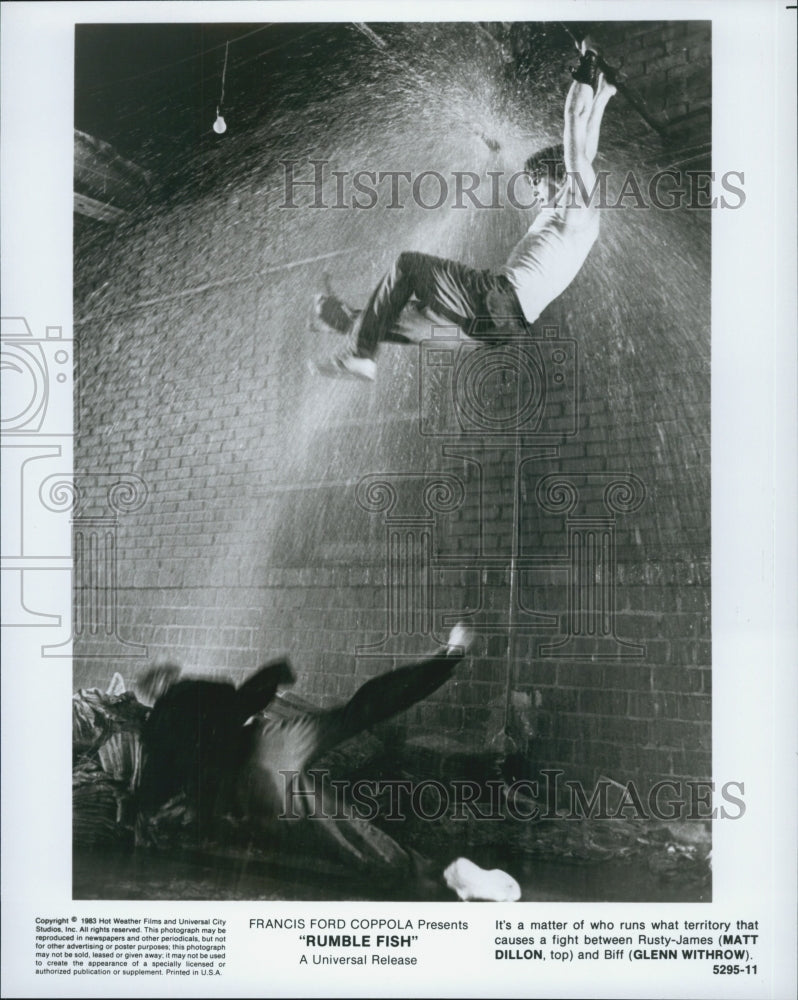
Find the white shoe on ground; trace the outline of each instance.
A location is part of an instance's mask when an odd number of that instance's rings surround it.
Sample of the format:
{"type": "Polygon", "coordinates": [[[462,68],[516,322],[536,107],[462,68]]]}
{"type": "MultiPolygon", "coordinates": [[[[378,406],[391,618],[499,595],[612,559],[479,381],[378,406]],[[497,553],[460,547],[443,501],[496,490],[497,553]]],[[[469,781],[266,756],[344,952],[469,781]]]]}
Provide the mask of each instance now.
{"type": "Polygon", "coordinates": [[[521,897],[521,889],[516,880],[507,873],[498,869],[486,871],[462,856],[450,864],[443,873],[446,885],[455,892],[461,901],[479,900],[490,901],[518,901],[521,897]]]}

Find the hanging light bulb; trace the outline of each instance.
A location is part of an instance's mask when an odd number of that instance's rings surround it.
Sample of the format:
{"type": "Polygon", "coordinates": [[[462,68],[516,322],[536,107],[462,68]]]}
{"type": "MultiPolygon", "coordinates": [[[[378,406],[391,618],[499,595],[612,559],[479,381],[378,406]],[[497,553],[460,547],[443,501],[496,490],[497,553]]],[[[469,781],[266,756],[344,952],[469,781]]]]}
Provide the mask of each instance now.
{"type": "Polygon", "coordinates": [[[221,113],[221,107],[223,106],[225,89],[225,82],[229,48],[229,40],[225,46],[225,55],[221,83],[221,89],[220,100],[216,110],[216,118],[213,124],[213,130],[216,134],[221,135],[225,133],[227,129],[226,123],[221,113]]]}

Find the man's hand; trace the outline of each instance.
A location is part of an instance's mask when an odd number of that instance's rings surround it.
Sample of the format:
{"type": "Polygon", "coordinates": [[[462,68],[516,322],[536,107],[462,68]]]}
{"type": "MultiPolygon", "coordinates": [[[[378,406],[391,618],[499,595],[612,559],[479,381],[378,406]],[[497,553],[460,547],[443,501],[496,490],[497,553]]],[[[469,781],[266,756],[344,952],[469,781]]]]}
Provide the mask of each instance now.
{"type": "Polygon", "coordinates": [[[597,90],[597,96],[602,93],[604,93],[609,97],[614,96],[617,92],[617,87],[607,74],[603,68],[598,77],[597,90]]]}
{"type": "Polygon", "coordinates": [[[584,37],[578,47],[580,53],[584,55],[586,52],[590,51],[594,52],[597,56],[600,56],[600,49],[593,39],[589,35],[584,37]]]}

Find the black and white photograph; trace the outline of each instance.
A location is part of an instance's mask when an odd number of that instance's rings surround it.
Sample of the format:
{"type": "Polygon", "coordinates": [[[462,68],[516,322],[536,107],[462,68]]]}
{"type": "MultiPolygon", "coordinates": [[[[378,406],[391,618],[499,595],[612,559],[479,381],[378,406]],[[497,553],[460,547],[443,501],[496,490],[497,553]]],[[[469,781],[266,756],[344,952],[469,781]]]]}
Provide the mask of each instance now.
{"type": "MultiPolygon", "coordinates": [[[[706,21],[78,25],[75,49],[75,281],[76,407],[74,491],[75,885],[76,897],[205,898],[632,900],[711,900],[710,272],[711,24],[706,21]]],[[[746,196],[739,175],[728,175],[722,202],[732,212],[746,196]]],[[[727,788],[728,809],[739,812],[739,789],[727,788]]]]}
{"type": "MultiPolygon", "coordinates": [[[[255,953],[276,964],[275,995],[551,995],[605,995],[634,985],[648,996],[789,996],[795,918],[773,908],[779,882],[794,883],[794,606],[795,352],[788,233],[795,228],[794,144],[784,134],[790,58],[767,72],[796,18],[780,4],[694,4],[677,3],[406,6],[303,4],[80,4],[57,25],[61,94],[27,108],[4,47],[4,202],[38,206],[9,216],[3,258],[31,223],[35,234],[3,284],[3,638],[6,664],[29,679],[4,694],[4,867],[52,842],[39,867],[59,874],[19,908],[17,979],[33,996],[84,995],[88,989],[258,996],[255,953]],[[18,170],[7,137],[28,133],[60,153],[18,170]],[[745,88],[776,103],[757,114],[745,88]],[[37,305],[37,259],[50,290],[37,305]],[[771,200],[787,184],[786,221],[771,200]],[[47,235],[48,205],[66,219],[47,235]],[[445,966],[462,964],[446,994],[445,966]]],[[[48,45],[55,5],[19,4],[15,23],[48,45]]],[[[18,891],[28,859],[6,881],[18,891]]]]}

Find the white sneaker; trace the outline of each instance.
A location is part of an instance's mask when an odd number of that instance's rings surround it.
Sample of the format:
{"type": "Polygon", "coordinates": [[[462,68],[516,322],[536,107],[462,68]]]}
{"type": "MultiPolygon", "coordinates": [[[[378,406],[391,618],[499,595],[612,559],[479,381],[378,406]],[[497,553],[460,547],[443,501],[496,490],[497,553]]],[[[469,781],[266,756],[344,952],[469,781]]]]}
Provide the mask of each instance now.
{"type": "Polygon", "coordinates": [[[330,378],[348,378],[369,381],[374,381],[376,377],[376,364],[373,359],[359,357],[352,354],[343,354],[326,360],[310,362],[311,372],[330,378]]]}
{"type": "Polygon", "coordinates": [[[507,873],[497,869],[486,871],[462,856],[450,864],[443,873],[446,885],[455,892],[461,901],[479,900],[500,902],[505,901],[518,901],[521,897],[521,888],[515,879],[507,873]]]}

